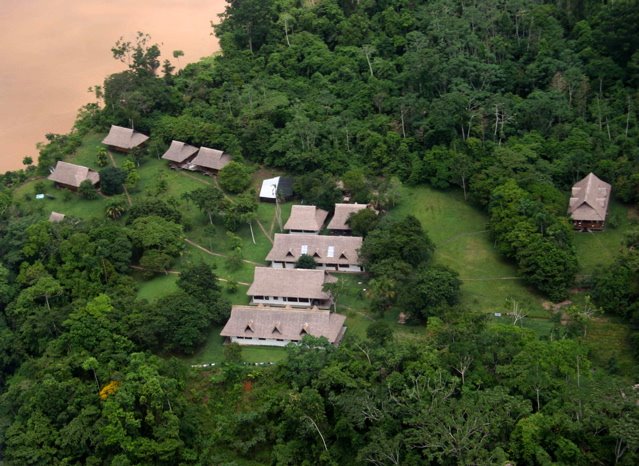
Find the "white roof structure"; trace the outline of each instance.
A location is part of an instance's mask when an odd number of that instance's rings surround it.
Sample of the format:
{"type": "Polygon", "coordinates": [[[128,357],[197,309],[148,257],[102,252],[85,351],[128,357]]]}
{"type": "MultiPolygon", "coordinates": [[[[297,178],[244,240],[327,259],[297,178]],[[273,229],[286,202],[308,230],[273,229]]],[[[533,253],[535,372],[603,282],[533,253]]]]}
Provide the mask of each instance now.
{"type": "Polygon", "coordinates": [[[260,194],[259,198],[268,198],[275,199],[277,194],[277,188],[281,177],[274,177],[276,178],[265,179],[262,183],[260,194]]]}

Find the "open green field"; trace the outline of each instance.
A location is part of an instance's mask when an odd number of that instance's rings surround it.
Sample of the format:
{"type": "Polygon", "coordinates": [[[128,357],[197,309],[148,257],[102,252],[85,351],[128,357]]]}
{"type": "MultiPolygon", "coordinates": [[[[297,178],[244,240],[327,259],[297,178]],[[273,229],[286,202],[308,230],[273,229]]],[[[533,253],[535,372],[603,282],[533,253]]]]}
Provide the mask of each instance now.
{"type": "Polygon", "coordinates": [[[436,246],[434,260],[457,271],[462,281],[462,303],[472,308],[487,312],[505,312],[508,308],[508,300],[515,299],[527,310],[528,315],[538,317],[548,317],[548,312],[542,308],[543,298],[524,285],[523,281],[517,277],[515,266],[502,258],[494,248],[489,236],[487,225],[488,217],[465,200],[459,191],[442,192],[423,186],[413,188],[404,188],[401,203],[389,214],[393,216],[402,216],[411,214],[418,218],[436,246]]]}
{"type": "Polygon", "coordinates": [[[580,273],[587,278],[599,265],[608,265],[612,263],[619,252],[625,234],[631,229],[637,227],[637,217],[635,211],[613,201],[610,203],[609,212],[609,218],[614,218],[615,222],[610,222],[604,231],[598,232],[573,232],[573,241],[578,256],[580,268],[580,273]]]}

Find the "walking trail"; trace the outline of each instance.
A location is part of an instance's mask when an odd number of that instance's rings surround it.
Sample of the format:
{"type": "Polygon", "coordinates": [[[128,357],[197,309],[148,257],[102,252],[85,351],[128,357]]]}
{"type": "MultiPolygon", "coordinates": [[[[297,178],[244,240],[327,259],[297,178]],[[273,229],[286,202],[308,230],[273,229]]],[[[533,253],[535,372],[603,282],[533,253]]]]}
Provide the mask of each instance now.
{"type": "MultiPolygon", "coordinates": [[[[181,272],[175,270],[171,270],[161,271],[154,270],[154,272],[169,274],[176,275],[180,275],[181,272]]],[[[145,271],[149,270],[149,269],[139,266],[131,265],[130,268],[140,271],[145,271]]],[[[231,280],[224,278],[218,276],[217,278],[219,281],[228,282],[231,280]]],[[[250,284],[245,282],[238,281],[235,283],[246,286],[250,286],[250,284]]]]}
{"type": "MultiPolygon", "coordinates": [[[[225,258],[229,256],[223,254],[214,252],[202,246],[187,238],[185,238],[185,242],[190,245],[196,248],[201,250],[206,253],[213,256],[221,257],[225,258]]],[[[242,259],[242,262],[258,266],[263,266],[263,264],[244,259],[242,259]]]]}

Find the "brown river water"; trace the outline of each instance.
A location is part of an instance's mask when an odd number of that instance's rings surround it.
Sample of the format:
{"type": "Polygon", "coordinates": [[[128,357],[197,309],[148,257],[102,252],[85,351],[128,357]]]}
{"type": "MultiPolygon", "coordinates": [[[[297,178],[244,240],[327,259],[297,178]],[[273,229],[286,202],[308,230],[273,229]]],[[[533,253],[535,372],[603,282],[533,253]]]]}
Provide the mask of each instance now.
{"type": "Polygon", "coordinates": [[[0,172],[23,167],[22,160],[27,154],[37,161],[36,143],[45,140],[45,133],[65,133],[70,130],[79,108],[94,99],[87,89],[91,86],[101,84],[107,75],[125,69],[125,65],[112,58],[111,48],[120,37],[133,41],[137,30],[151,35],[152,43],[158,43],[162,52],[162,61],[166,58],[178,65],[172,54],[173,50],[181,50],[185,53],[178,64],[183,66],[217,50],[217,41],[211,33],[210,21],[220,22],[217,15],[224,10],[225,0],[0,0],[0,172]]]}

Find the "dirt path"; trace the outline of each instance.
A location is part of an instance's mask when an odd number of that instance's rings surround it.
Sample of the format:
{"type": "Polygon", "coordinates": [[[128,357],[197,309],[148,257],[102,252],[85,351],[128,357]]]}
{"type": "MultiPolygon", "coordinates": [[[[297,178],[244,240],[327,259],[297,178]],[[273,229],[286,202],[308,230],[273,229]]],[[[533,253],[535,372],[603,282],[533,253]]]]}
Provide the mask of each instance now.
{"type": "Polygon", "coordinates": [[[212,183],[207,182],[207,181],[200,178],[187,173],[183,170],[181,170],[180,173],[182,175],[188,177],[197,181],[201,183],[206,185],[210,185],[212,183]]]}
{"type": "Polygon", "coordinates": [[[260,229],[264,234],[271,244],[273,244],[273,240],[260,221],[256,219],[256,222],[260,229]]]}
{"type": "Polygon", "coordinates": [[[460,280],[465,281],[483,281],[504,280],[520,280],[523,278],[521,277],[516,277],[512,276],[514,277],[503,277],[483,278],[459,278],[460,280]]]}
{"type": "MultiPolygon", "coordinates": [[[[130,208],[132,205],[132,201],[125,185],[123,185],[124,192],[129,206],[130,208]]],[[[113,156],[110,151],[106,151],[110,159],[113,166],[113,167],[117,168],[117,165],[115,160],[113,156]]]]}
{"type": "MultiPolygon", "coordinates": [[[[229,256],[223,254],[214,252],[202,246],[187,238],[185,238],[185,242],[190,245],[196,248],[201,250],[206,253],[213,256],[221,257],[225,258],[229,256]]],[[[262,264],[248,260],[242,259],[242,262],[250,264],[257,266],[264,266],[264,264],[262,264]]]]}
{"type": "MultiPolygon", "coordinates": [[[[144,268],[144,267],[131,265],[130,268],[140,271],[145,271],[149,269],[144,268]]],[[[175,275],[180,275],[180,272],[175,270],[167,270],[163,273],[175,275]]],[[[231,280],[224,278],[218,276],[217,279],[220,281],[224,282],[228,282],[231,280]]],[[[245,282],[238,281],[237,284],[246,286],[250,286],[250,284],[245,282]]],[[[160,273],[164,272],[162,271],[156,271],[154,272],[160,273]]]]}

